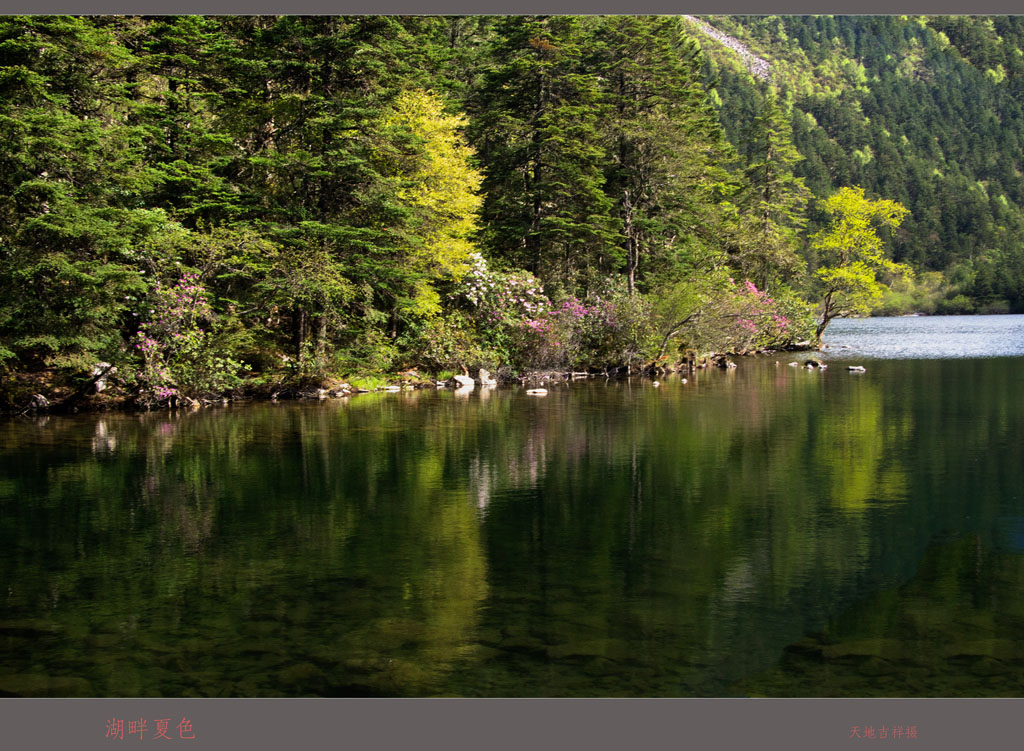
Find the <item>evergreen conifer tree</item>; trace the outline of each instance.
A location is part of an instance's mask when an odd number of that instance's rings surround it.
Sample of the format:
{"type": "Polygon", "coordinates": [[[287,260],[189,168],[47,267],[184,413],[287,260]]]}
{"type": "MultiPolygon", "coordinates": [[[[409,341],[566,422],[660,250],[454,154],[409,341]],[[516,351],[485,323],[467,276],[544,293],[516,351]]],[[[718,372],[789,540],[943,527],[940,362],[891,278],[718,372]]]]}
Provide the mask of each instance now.
{"type": "Polygon", "coordinates": [[[497,64],[471,105],[474,139],[485,169],[482,221],[485,243],[494,255],[536,274],[551,291],[577,291],[614,266],[614,222],[610,214],[612,205],[603,189],[602,160],[604,151],[599,128],[603,113],[596,74],[582,65],[586,20],[574,17],[511,17],[498,24],[498,39],[491,54],[497,64]]]}

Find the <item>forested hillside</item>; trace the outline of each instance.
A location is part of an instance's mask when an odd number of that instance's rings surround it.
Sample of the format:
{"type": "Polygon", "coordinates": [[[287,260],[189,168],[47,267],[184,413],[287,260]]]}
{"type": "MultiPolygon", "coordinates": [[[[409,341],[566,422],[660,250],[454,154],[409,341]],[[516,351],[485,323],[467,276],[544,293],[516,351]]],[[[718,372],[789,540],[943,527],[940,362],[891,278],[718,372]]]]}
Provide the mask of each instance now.
{"type": "MultiPolygon", "coordinates": [[[[1021,310],[1024,306],[1024,177],[1022,166],[1024,108],[1024,21],[1021,17],[769,16],[765,17],[717,17],[703,19],[771,62],[771,80],[789,105],[794,144],[805,158],[794,169],[816,196],[827,195],[841,186],[857,184],[874,194],[901,202],[911,212],[891,241],[894,256],[921,271],[943,271],[943,296],[935,299],[940,310],[952,312],[1021,310]]],[[[748,72],[733,50],[702,35],[721,102],[722,121],[731,141],[743,149],[744,130],[760,108],[768,87],[748,72]]],[[[919,277],[918,284],[939,285],[937,277],[919,277]]],[[[811,228],[818,223],[812,210],[811,228]]]]}
{"type": "Polygon", "coordinates": [[[47,387],[67,399],[104,385],[140,404],[230,393],[241,389],[374,377],[411,367],[440,376],[484,366],[508,374],[543,368],[642,367],[715,351],[739,352],[813,339],[830,317],[871,310],[994,311],[1022,308],[1024,283],[1020,94],[1024,23],[1017,19],[766,17],[704,19],[748,49],[742,56],[683,17],[38,17],[0,18],[0,396],[8,409],[47,387]]]}

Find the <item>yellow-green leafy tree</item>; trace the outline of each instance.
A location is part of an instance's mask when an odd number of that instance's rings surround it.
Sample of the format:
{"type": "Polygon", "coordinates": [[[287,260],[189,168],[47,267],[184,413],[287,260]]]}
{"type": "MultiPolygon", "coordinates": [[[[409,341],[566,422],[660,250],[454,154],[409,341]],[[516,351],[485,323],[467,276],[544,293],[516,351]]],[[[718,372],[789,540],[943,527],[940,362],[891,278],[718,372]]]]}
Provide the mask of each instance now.
{"type": "Polygon", "coordinates": [[[828,325],[834,318],[867,313],[888,287],[888,278],[909,276],[913,273],[909,266],[895,262],[885,256],[885,244],[879,229],[895,230],[909,211],[897,202],[885,199],[873,200],[866,198],[863,187],[843,187],[823,202],[823,208],[831,217],[831,223],[812,238],[812,246],[818,251],[821,264],[815,273],[823,286],[822,310],[815,334],[819,344],[828,325]]]}
{"type": "Polygon", "coordinates": [[[477,230],[477,218],[482,198],[478,194],[482,178],[471,162],[473,151],[463,140],[462,129],[466,123],[464,116],[446,113],[441,99],[430,91],[408,90],[398,96],[384,124],[397,135],[404,134],[409,140],[399,148],[396,167],[402,183],[395,198],[411,214],[403,261],[409,282],[406,291],[396,298],[396,318],[431,318],[441,311],[441,299],[436,285],[444,280],[460,277],[468,268],[470,255],[475,249],[472,237],[477,230]]]}

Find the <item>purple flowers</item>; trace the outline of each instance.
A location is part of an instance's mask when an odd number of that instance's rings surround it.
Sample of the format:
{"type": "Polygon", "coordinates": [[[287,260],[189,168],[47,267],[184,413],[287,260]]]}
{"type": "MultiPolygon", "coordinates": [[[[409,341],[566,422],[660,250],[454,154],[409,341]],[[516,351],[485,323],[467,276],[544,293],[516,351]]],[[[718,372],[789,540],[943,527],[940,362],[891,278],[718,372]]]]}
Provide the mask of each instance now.
{"type": "Polygon", "coordinates": [[[152,305],[149,320],[141,322],[134,346],[143,362],[136,376],[145,393],[160,401],[184,393],[218,392],[234,384],[242,365],[227,357],[219,356],[214,350],[213,331],[205,323],[215,323],[216,317],[211,306],[208,293],[195,272],[188,272],[171,286],[157,281],[152,291],[152,305]]]}
{"type": "Polygon", "coordinates": [[[733,304],[737,311],[736,318],[740,338],[746,340],[746,346],[770,343],[784,334],[790,323],[789,319],[779,311],[777,302],[764,291],[758,289],[754,283],[746,279],[733,296],[733,304]]]}

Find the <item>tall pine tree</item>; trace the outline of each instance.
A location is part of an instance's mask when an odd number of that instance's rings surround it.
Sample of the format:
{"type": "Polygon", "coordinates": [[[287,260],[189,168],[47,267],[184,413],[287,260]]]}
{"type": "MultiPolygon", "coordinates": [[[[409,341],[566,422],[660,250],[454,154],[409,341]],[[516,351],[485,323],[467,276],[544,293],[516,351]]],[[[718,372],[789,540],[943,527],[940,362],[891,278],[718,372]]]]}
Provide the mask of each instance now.
{"type": "Polygon", "coordinates": [[[588,57],[591,65],[600,74],[606,111],[603,139],[607,146],[606,167],[606,189],[621,227],[620,243],[628,289],[632,293],[659,277],[670,277],[720,255],[720,245],[736,212],[728,201],[737,188],[723,166],[730,153],[702,80],[700,53],[695,44],[682,33],[677,19],[661,17],[609,17],[600,19],[588,57]]]}
{"type": "Polygon", "coordinates": [[[599,127],[603,115],[597,75],[582,64],[586,20],[574,17],[511,17],[499,23],[497,41],[491,54],[497,65],[471,104],[474,140],[485,167],[483,219],[485,243],[495,255],[540,277],[550,292],[580,290],[615,266],[613,206],[603,189],[604,177],[601,171],[603,152],[599,127]]]}
{"type": "Polygon", "coordinates": [[[746,196],[742,204],[747,220],[747,231],[734,248],[730,261],[740,275],[750,279],[763,290],[771,289],[777,281],[790,277],[799,269],[800,260],[796,254],[800,232],[806,224],[805,209],[811,195],[803,180],[794,176],[792,167],[803,158],[792,143],[790,123],[775,94],[770,92],[765,98],[762,111],[752,122],[746,145],[747,164],[744,173],[748,184],[746,196]]]}

